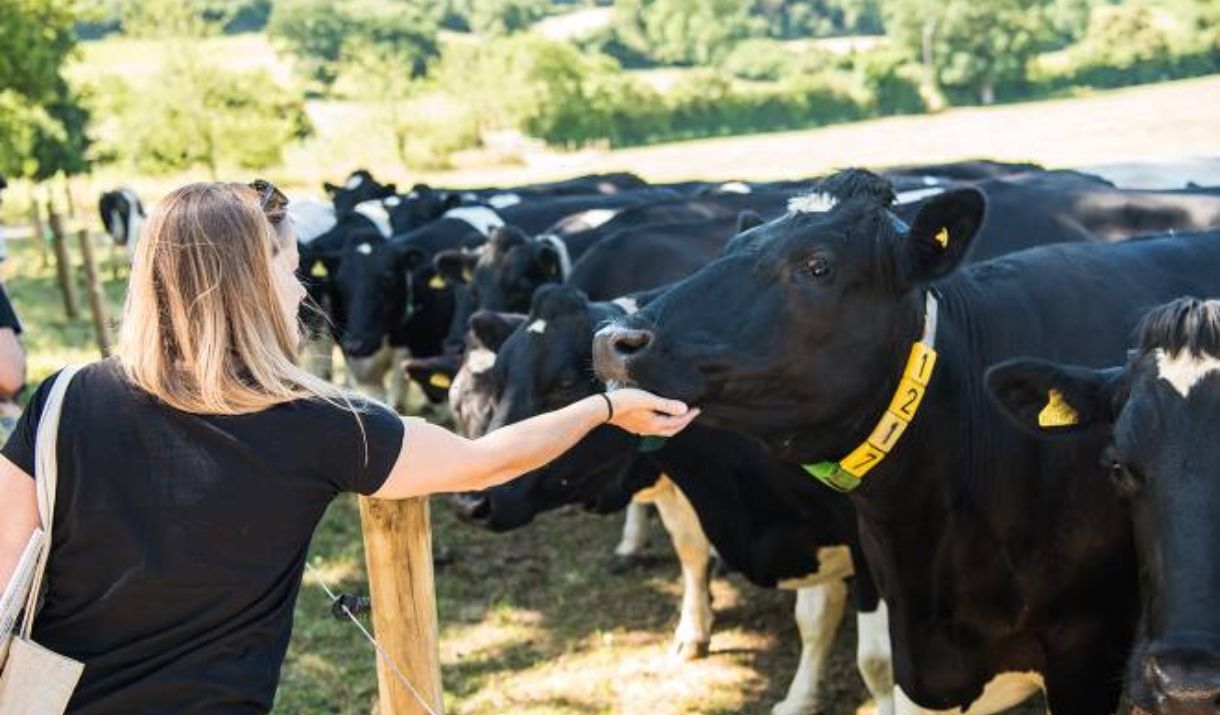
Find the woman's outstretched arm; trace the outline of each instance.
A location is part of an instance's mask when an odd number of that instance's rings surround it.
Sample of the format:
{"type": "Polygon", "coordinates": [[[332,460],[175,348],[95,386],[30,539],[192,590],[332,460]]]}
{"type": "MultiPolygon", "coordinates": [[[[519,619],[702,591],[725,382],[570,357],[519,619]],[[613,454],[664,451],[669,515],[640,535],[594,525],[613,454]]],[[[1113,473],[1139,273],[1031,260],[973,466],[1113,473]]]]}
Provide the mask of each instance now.
{"type": "MultiPolygon", "coordinates": [[[[478,439],[470,440],[418,419],[408,419],[401,452],[387,481],[373,496],[377,498],[395,499],[445,492],[475,491],[493,486],[545,465],[572,447],[591,430],[605,422],[608,415],[606,400],[597,394],[567,406],[491,432],[478,439]]],[[[640,390],[624,389],[610,394],[614,411],[612,424],[636,434],[670,436],[683,430],[699,413],[678,401],[664,399],[640,390]]]]}

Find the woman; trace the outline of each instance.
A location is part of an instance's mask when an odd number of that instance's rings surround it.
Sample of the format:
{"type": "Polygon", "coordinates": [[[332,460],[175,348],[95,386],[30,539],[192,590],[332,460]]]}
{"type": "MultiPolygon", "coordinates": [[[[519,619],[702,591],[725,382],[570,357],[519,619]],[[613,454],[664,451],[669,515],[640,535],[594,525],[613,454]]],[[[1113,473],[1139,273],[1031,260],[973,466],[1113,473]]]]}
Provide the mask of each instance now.
{"type": "MultiPolygon", "coordinates": [[[[305,291],[295,277],[297,253],[282,194],[263,181],[251,185],[194,183],[163,200],[137,248],[116,356],[79,372],[66,395],[59,433],[59,481],[46,600],[34,626],[35,641],[87,664],[69,711],[81,715],[160,713],[258,713],[270,711],[291,628],[292,614],[311,535],[330,501],[341,491],[388,499],[484,489],[547,463],[604,421],[640,434],[674,435],[696,417],[697,411],[634,389],[595,397],[469,441],[417,419],[403,420],[380,404],[366,402],[313,377],[295,365],[296,315],[305,291]]],[[[33,474],[35,430],[47,392],[45,386],[36,393],[0,458],[0,579],[7,583],[23,545],[38,522],[33,474]]]]}

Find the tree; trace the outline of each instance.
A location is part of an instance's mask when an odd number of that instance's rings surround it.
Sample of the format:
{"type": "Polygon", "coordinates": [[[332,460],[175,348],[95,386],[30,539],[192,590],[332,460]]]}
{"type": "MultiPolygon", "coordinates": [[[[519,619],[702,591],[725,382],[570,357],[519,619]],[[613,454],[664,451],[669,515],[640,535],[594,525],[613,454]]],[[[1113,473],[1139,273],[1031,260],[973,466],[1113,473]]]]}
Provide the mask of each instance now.
{"type": "Polygon", "coordinates": [[[662,63],[689,65],[709,65],[725,56],[737,42],[744,38],[763,34],[766,24],[759,18],[751,18],[752,0],[619,0],[615,6],[617,31],[626,45],[640,50],[662,63]]]}
{"type": "Polygon", "coordinates": [[[491,36],[502,36],[525,30],[538,20],[545,16],[550,7],[550,0],[471,0],[467,21],[471,30],[482,35],[491,36]]]}
{"type": "Polygon", "coordinates": [[[75,4],[61,0],[0,0],[0,149],[0,172],[42,180],[60,172],[77,174],[88,167],[85,158],[88,142],[84,129],[88,116],[60,72],[73,53],[76,41],[72,31],[76,16],[75,4]]]}
{"type": "Polygon", "coordinates": [[[268,25],[268,33],[294,56],[307,77],[329,90],[342,71],[359,62],[369,49],[375,49],[392,64],[386,69],[420,76],[425,72],[427,61],[438,54],[436,20],[417,3],[400,0],[350,0],[335,4],[327,0],[282,0],[276,4],[268,25]]]}
{"type": "Polygon", "coordinates": [[[1026,80],[1028,60],[1050,43],[1052,35],[1045,11],[1047,0],[891,0],[886,6],[886,25],[888,34],[910,57],[923,63],[927,80],[932,87],[971,92],[984,104],[994,103],[998,86],[1026,80]]]}

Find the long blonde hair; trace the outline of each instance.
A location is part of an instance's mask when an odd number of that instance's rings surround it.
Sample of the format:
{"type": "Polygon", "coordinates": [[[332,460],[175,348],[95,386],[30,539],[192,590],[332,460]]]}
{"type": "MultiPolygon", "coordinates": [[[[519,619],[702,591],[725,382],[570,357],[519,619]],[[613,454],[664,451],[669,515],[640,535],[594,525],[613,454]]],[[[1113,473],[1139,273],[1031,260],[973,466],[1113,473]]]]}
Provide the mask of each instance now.
{"type": "Polygon", "coordinates": [[[296,364],[299,333],[283,313],[273,281],[271,259],[293,239],[290,227],[278,219],[280,226],[274,228],[257,191],[247,185],[227,183],[198,183],[180,187],[156,207],[136,248],[116,353],[131,381],[172,407],[188,412],[211,414],[245,414],[308,396],[351,404],[340,389],[310,374],[296,364]]]}

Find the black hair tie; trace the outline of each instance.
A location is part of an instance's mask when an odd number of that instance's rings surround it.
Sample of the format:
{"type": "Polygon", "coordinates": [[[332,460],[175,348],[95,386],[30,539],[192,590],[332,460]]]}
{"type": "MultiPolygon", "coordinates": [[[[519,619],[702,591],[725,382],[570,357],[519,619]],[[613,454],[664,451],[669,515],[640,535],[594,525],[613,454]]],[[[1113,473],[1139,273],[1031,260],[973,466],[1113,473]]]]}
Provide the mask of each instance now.
{"type": "Polygon", "coordinates": [[[605,400],[608,410],[608,415],[604,423],[609,423],[613,419],[614,415],[614,410],[612,402],[608,394],[603,392],[598,394],[605,400]]]}

